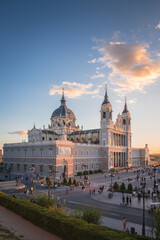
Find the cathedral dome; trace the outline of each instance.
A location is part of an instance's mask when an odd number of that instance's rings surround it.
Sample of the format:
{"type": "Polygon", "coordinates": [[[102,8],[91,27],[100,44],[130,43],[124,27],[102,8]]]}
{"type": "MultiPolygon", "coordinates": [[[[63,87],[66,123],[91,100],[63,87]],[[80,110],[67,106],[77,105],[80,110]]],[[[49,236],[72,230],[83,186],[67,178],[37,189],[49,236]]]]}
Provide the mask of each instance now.
{"type": "Polygon", "coordinates": [[[62,106],[62,105],[53,112],[51,117],[53,118],[56,117],[62,116],[70,118],[75,118],[75,116],[73,112],[68,108],[67,107],[66,105],[62,106]]]}
{"type": "Polygon", "coordinates": [[[51,118],[58,117],[62,117],[60,116],[65,117],[75,119],[75,115],[74,114],[66,105],[66,101],[64,97],[64,92],[62,95],[61,103],[60,107],[55,110],[52,114],[51,118]]]}

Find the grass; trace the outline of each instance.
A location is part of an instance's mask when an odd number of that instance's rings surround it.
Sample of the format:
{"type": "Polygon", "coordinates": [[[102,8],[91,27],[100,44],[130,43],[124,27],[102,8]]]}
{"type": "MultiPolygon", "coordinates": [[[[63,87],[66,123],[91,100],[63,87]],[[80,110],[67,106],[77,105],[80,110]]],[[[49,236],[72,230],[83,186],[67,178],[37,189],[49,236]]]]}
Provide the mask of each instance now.
{"type": "Polygon", "coordinates": [[[24,236],[22,235],[18,236],[16,235],[8,229],[0,224],[0,240],[20,240],[24,239],[24,236]]]}

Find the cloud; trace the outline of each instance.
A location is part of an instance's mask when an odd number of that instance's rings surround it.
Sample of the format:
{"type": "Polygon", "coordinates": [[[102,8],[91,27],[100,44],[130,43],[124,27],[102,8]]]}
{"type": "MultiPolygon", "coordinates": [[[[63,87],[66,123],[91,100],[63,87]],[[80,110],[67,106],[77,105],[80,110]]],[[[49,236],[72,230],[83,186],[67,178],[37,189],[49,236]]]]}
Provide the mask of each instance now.
{"type": "Polygon", "coordinates": [[[93,85],[92,83],[84,84],[79,83],[75,82],[69,82],[65,81],[61,83],[63,84],[59,86],[54,84],[50,90],[49,95],[62,94],[62,89],[64,88],[65,95],[70,98],[76,98],[81,96],[82,95],[92,95],[97,94],[99,93],[99,89],[93,89],[92,91],[93,85]]]}
{"type": "Polygon", "coordinates": [[[28,131],[16,131],[12,132],[8,132],[8,134],[16,134],[22,136],[23,136],[27,135],[28,131]]]}
{"type": "Polygon", "coordinates": [[[131,99],[127,101],[129,104],[135,104],[137,100],[136,98],[132,99],[131,99]]]}
{"type": "Polygon", "coordinates": [[[129,44],[125,42],[105,42],[103,47],[99,47],[98,51],[102,55],[98,60],[99,63],[103,64],[103,68],[107,67],[111,69],[111,71],[109,75],[109,79],[114,86],[115,86],[113,90],[119,94],[122,95],[132,91],[136,91],[145,92],[144,88],[149,85],[155,82],[155,81],[160,75],[160,64],[159,60],[151,59],[148,52],[149,46],[147,45],[143,45],[139,43],[129,44]]]}
{"type": "Polygon", "coordinates": [[[123,102],[121,100],[117,100],[114,102],[121,103],[123,102]]]}
{"type": "Polygon", "coordinates": [[[159,24],[154,28],[156,29],[160,29],[160,21],[159,24]]]}
{"type": "Polygon", "coordinates": [[[89,60],[88,63],[92,63],[92,64],[96,63],[97,59],[96,61],[96,58],[89,60]]]}
{"type": "Polygon", "coordinates": [[[96,74],[93,75],[92,74],[91,79],[104,78],[106,76],[104,74],[97,71],[96,70],[96,74]]]}
{"type": "MultiPolygon", "coordinates": [[[[131,104],[129,105],[136,103],[136,98],[128,100],[127,99],[127,104],[131,104]]],[[[125,102],[119,99],[114,102],[119,103],[125,102]]]]}

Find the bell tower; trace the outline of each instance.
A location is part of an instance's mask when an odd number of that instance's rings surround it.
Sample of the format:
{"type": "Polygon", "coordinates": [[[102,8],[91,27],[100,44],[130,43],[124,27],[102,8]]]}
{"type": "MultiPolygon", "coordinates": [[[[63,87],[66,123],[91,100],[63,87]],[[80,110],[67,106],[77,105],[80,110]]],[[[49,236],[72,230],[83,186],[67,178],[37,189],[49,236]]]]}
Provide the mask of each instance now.
{"type": "Polygon", "coordinates": [[[126,154],[126,164],[127,166],[131,166],[132,164],[132,141],[131,124],[131,118],[130,113],[127,106],[127,101],[125,97],[125,102],[124,109],[122,113],[123,124],[123,128],[125,132],[125,136],[126,142],[125,140],[126,154]]]}
{"type": "Polygon", "coordinates": [[[109,100],[108,97],[107,91],[107,87],[106,86],[104,100],[101,106],[101,111],[100,109],[101,114],[101,118],[100,127],[101,129],[105,129],[105,128],[109,127],[109,126],[112,122],[112,105],[111,105],[109,100]]]}

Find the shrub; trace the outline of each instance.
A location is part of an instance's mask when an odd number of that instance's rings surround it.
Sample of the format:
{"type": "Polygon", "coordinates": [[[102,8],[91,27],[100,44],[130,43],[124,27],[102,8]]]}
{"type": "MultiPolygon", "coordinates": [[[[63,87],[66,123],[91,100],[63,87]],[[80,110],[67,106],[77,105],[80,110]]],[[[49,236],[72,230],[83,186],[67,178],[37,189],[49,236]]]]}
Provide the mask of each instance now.
{"type": "Polygon", "coordinates": [[[94,170],[94,173],[98,173],[98,171],[96,170],[94,170]]]}
{"type": "Polygon", "coordinates": [[[43,207],[49,208],[53,208],[52,209],[56,207],[56,203],[55,196],[53,199],[52,196],[48,196],[47,194],[41,194],[41,196],[34,199],[36,201],[34,202],[43,207]]]}
{"type": "Polygon", "coordinates": [[[87,207],[84,211],[83,209],[83,214],[82,219],[88,222],[88,223],[92,223],[100,225],[101,221],[101,218],[100,209],[94,208],[96,207],[92,204],[94,203],[91,203],[91,206],[87,207]]]}
{"type": "Polygon", "coordinates": [[[93,170],[89,170],[89,174],[93,174],[93,170]]]}
{"type": "Polygon", "coordinates": [[[99,169],[98,172],[99,173],[103,173],[103,170],[99,169]]]}
{"type": "Polygon", "coordinates": [[[31,203],[25,200],[21,200],[16,198],[11,197],[5,194],[0,192],[0,205],[1,205],[13,211],[18,214],[22,217],[30,221],[34,224],[41,228],[66,240],[80,240],[84,239],[91,240],[130,240],[144,240],[151,239],[144,236],[133,235],[120,231],[111,229],[111,228],[101,226],[93,224],[89,224],[85,221],[74,217],[65,215],[58,211],[54,211],[50,209],[45,208],[33,203],[31,203]]]}
{"type": "Polygon", "coordinates": [[[73,184],[72,178],[70,176],[69,180],[69,184],[73,184]]]}
{"type": "Polygon", "coordinates": [[[119,188],[119,186],[117,182],[115,182],[113,186],[114,191],[117,191],[119,188]]]}
{"type": "Polygon", "coordinates": [[[124,182],[122,182],[122,184],[120,186],[120,191],[126,191],[126,186],[124,182]]]}
{"type": "Polygon", "coordinates": [[[88,175],[90,173],[88,171],[84,171],[83,174],[84,175],[88,175]]]}
{"type": "Polygon", "coordinates": [[[133,184],[129,183],[127,189],[128,192],[132,193],[133,189],[132,185],[133,184]]]}
{"type": "Polygon", "coordinates": [[[64,177],[63,182],[64,184],[68,182],[66,177],[64,177]]]}
{"type": "Polygon", "coordinates": [[[82,172],[77,172],[77,176],[82,176],[82,172]]]}

